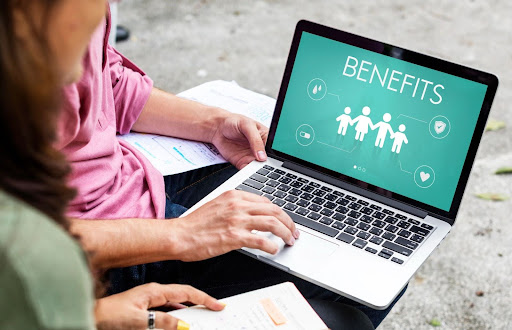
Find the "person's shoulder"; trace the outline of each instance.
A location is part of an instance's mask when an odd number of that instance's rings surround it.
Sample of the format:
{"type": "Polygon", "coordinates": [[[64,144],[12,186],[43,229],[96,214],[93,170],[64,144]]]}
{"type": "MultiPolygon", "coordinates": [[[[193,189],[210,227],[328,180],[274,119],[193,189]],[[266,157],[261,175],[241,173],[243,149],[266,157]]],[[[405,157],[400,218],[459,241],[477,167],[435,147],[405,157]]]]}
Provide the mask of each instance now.
{"type": "Polygon", "coordinates": [[[2,305],[9,304],[18,305],[22,309],[14,310],[10,320],[18,319],[20,313],[30,312],[30,318],[26,314],[27,319],[32,319],[38,324],[38,328],[74,328],[81,329],[93,327],[92,315],[93,301],[92,283],[82,251],[76,242],[58,225],[39,211],[9,195],[4,192],[0,191],[0,248],[0,257],[2,264],[2,269],[0,273],[0,291],[5,292],[0,299],[2,305]]]}

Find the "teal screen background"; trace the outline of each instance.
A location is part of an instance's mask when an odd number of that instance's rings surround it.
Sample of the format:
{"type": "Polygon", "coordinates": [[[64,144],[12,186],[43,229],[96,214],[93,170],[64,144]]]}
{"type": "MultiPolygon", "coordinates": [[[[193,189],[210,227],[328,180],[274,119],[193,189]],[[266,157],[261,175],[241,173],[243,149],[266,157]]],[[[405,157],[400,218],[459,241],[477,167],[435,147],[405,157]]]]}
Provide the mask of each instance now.
{"type": "MultiPolygon", "coordinates": [[[[272,148],[276,150],[438,208],[449,211],[487,88],[485,85],[430,69],[308,33],[303,32],[276,131],[272,148]],[[381,74],[389,67],[389,75],[394,70],[443,85],[445,89],[437,89],[444,99],[439,105],[432,104],[429,99],[437,100],[431,85],[422,101],[420,87],[415,98],[410,97],[416,80],[409,79],[413,86],[406,86],[402,94],[383,88],[376,75],[371,84],[343,74],[347,56],[370,62],[378,67],[381,74]],[[390,124],[393,131],[397,133],[400,124],[407,126],[404,132],[409,143],[402,145],[400,153],[391,152],[393,141],[387,133],[382,149],[375,146],[378,129],[368,131],[363,141],[355,140],[357,123],[347,128],[345,136],[337,133],[340,122],[336,121],[337,117],[343,114],[345,107],[350,107],[352,120],[360,115],[366,105],[372,110],[369,117],[374,124],[383,120],[383,115],[388,112],[391,116],[390,124]],[[431,127],[434,117],[441,115],[448,119],[449,125],[441,135],[448,133],[445,138],[435,138],[431,127]],[[308,125],[315,131],[310,145],[300,145],[299,127],[304,124],[308,125]],[[321,100],[311,99],[312,87],[309,83],[318,78],[323,80],[325,88],[317,95],[326,94],[321,100]],[[433,183],[428,187],[423,187],[430,181],[422,182],[421,171],[433,183]]],[[[401,80],[391,86],[400,90],[403,77],[396,76],[401,80]]],[[[371,70],[361,75],[368,80],[373,66],[366,65],[371,70]]]]}

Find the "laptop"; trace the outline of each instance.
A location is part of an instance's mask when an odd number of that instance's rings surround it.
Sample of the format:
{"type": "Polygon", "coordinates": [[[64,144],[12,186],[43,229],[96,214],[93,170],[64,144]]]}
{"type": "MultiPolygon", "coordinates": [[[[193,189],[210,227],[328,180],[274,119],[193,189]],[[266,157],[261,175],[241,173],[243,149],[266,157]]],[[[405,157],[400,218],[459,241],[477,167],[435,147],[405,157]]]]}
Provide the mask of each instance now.
{"type": "Polygon", "coordinates": [[[386,309],[427,258],[448,234],[455,223],[457,213],[498,84],[498,79],[494,75],[307,21],[297,23],[266,146],[267,162],[252,162],[189,210],[187,214],[226,191],[236,189],[264,196],[283,209],[295,222],[302,235],[291,248],[272,234],[253,232],[280,243],[282,248],[275,256],[258,250],[243,248],[241,252],[322,287],[376,309],[386,309]]]}

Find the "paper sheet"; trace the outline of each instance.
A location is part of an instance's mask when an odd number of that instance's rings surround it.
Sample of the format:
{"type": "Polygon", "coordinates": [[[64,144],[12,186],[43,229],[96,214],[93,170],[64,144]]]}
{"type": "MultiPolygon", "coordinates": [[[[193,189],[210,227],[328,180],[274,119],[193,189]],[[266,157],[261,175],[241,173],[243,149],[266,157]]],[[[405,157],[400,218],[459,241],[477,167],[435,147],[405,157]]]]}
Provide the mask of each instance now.
{"type": "MultiPolygon", "coordinates": [[[[180,173],[207,166],[226,162],[214,146],[210,144],[157,135],[136,133],[130,133],[117,137],[132,145],[147,157],[153,165],[158,170],[165,176],[180,173]]],[[[218,80],[203,84],[178,94],[178,96],[199,102],[207,105],[219,107],[234,113],[241,114],[258,121],[269,128],[276,101],[270,97],[247,90],[232,82],[218,80]]]]}
{"type": "Polygon", "coordinates": [[[260,330],[273,329],[316,330],[327,329],[327,327],[311,307],[292,283],[287,282],[281,284],[223,299],[221,301],[227,304],[224,310],[219,312],[211,311],[201,306],[196,306],[170,312],[171,315],[180,319],[190,324],[192,329],[199,330],[228,330],[251,329],[260,330]],[[271,300],[275,306],[283,315],[286,322],[276,325],[262,303],[261,300],[271,300]]]}

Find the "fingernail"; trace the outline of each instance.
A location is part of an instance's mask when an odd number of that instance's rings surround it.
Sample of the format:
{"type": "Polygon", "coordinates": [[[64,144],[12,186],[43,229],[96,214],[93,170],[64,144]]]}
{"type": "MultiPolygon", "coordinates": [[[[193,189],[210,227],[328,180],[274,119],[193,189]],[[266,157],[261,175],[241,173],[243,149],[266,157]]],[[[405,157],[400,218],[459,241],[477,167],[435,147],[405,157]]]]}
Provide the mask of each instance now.
{"type": "Polygon", "coordinates": [[[266,160],[266,156],[265,152],[261,151],[259,151],[257,152],[258,158],[261,162],[262,161],[266,160]]]}
{"type": "Polygon", "coordinates": [[[300,233],[298,229],[296,229],[294,235],[294,236],[297,240],[300,236],[300,233]]]}
{"type": "Polygon", "coordinates": [[[293,244],[294,246],[295,240],[295,239],[296,238],[292,237],[289,242],[288,245],[292,246],[293,244]]]}
{"type": "Polygon", "coordinates": [[[187,323],[181,320],[178,321],[177,330],[188,330],[190,329],[190,325],[187,323]]]}
{"type": "Polygon", "coordinates": [[[228,306],[227,305],[227,304],[223,302],[219,302],[219,304],[220,304],[224,307],[228,306]]]}

